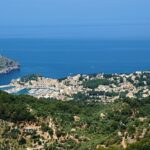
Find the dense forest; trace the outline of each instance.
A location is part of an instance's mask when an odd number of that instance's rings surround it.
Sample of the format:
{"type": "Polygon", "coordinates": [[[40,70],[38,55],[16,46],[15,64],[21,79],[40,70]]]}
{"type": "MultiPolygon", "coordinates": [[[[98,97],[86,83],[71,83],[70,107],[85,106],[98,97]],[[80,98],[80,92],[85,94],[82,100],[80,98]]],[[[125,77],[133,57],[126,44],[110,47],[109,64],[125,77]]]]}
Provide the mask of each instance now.
{"type": "Polygon", "coordinates": [[[45,149],[49,150],[54,149],[68,149],[82,150],[91,149],[106,150],[118,150],[126,148],[128,150],[149,150],[150,148],[150,102],[150,98],[136,99],[129,99],[127,98],[118,100],[113,103],[107,104],[100,103],[92,101],[91,102],[76,96],[74,100],[68,101],[61,101],[53,99],[37,99],[33,97],[25,95],[11,95],[4,92],[0,91],[0,149],[4,150],[9,149],[24,149],[28,148],[45,149]]]}

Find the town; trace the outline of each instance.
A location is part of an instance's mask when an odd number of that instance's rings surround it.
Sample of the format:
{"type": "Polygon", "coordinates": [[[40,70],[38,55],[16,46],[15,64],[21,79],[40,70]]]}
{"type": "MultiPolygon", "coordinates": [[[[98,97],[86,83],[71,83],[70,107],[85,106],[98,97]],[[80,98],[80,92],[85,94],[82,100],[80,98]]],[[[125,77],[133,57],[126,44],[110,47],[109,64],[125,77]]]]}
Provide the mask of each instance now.
{"type": "Polygon", "coordinates": [[[106,74],[100,73],[102,74],[88,75],[81,75],[79,74],[74,76],[70,76],[66,78],[62,79],[56,79],[46,78],[39,75],[33,74],[35,75],[28,75],[21,78],[15,79],[17,80],[12,80],[10,84],[5,86],[1,86],[1,90],[2,89],[7,92],[13,94],[27,94],[33,96],[37,98],[54,98],[54,99],[67,101],[68,100],[77,99],[75,100],[81,99],[97,101],[102,102],[114,102],[116,99],[128,97],[129,98],[144,98],[150,96],[150,72],[148,71],[137,71],[137,72],[129,74],[106,74]]]}

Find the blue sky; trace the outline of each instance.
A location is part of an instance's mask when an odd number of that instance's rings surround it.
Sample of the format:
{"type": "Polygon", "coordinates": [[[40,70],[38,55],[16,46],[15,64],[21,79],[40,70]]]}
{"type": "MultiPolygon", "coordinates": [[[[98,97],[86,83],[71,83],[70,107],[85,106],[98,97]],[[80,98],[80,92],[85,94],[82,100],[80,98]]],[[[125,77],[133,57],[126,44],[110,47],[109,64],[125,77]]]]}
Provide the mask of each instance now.
{"type": "Polygon", "coordinates": [[[45,37],[54,38],[134,38],[132,39],[138,38],[143,39],[150,38],[150,0],[0,0],[0,38],[15,37],[34,37],[41,38],[45,37]]]}

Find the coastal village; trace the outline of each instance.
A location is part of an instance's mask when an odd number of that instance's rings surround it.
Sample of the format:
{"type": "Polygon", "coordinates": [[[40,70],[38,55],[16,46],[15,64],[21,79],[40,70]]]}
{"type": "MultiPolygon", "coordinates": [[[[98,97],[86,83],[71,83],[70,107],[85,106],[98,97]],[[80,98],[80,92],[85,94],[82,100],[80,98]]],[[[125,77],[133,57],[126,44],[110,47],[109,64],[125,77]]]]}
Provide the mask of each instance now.
{"type": "Polygon", "coordinates": [[[62,79],[55,79],[47,78],[37,75],[30,75],[14,80],[12,80],[10,84],[5,86],[1,86],[5,89],[6,92],[11,93],[15,93],[26,94],[39,98],[51,98],[59,100],[63,100],[65,101],[75,99],[82,99],[98,101],[103,102],[112,102],[116,100],[116,99],[128,97],[129,98],[142,98],[150,96],[150,71],[140,72],[141,71],[129,74],[102,74],[104,73],[93,75],[81,75],[79,74],[74,76],[70,76],[66,78],[62,79]]]}
{"type": "MultiPolygon", "coordinates": [[[[79,74],[60,79],[47,78],[37,74],[26,75],[26,76],[17,79],[13,79],[10,84],[6,85],[0,85],[0,89],[8,93],[13,94],[25,94],[33,96],[37,98],[49,98],[66,101],[75,99],[78,100],[78,99],[102,102],[106,103],[113,102],[117,99],[126,97],[131,98],[144,98],[150,96],[150,71],[138,71],[133,73],[127,74],[106,74],[102,73],[89,75],[79,74]]],[[[0,74],[5,73],[11,72],[12,70],[16,70],[20,69],[20,64],[4,56],[0,56],[0,60],[1,64],[0,69],[0,74]]]]}

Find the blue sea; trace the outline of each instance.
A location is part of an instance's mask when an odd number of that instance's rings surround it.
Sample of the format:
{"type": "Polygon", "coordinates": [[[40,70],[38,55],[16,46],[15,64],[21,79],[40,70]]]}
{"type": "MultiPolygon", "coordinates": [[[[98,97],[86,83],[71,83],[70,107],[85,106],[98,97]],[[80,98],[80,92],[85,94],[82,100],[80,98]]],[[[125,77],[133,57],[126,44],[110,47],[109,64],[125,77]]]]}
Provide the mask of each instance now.
{"type": "Polygon", "coordinates": [[[60,78],[80,73],[83,74],[102,73],[100,72],[109,73],[128,73],[140,70],[150,70],[150,40],[115,40],[83,39],[69,39],[61,40],[55,39],[57,40],[47,39],[0,39],[0,49],[1,49],[0,53],[5,56],[9,57],[17,61],[21,64],[21,71],[13,71],[12,73],[5,75],[0,75],[0,84],[7,84],[13,79],[29,74],[35,73],[40,74],[47,77],[56,78],[60,78]]]}

